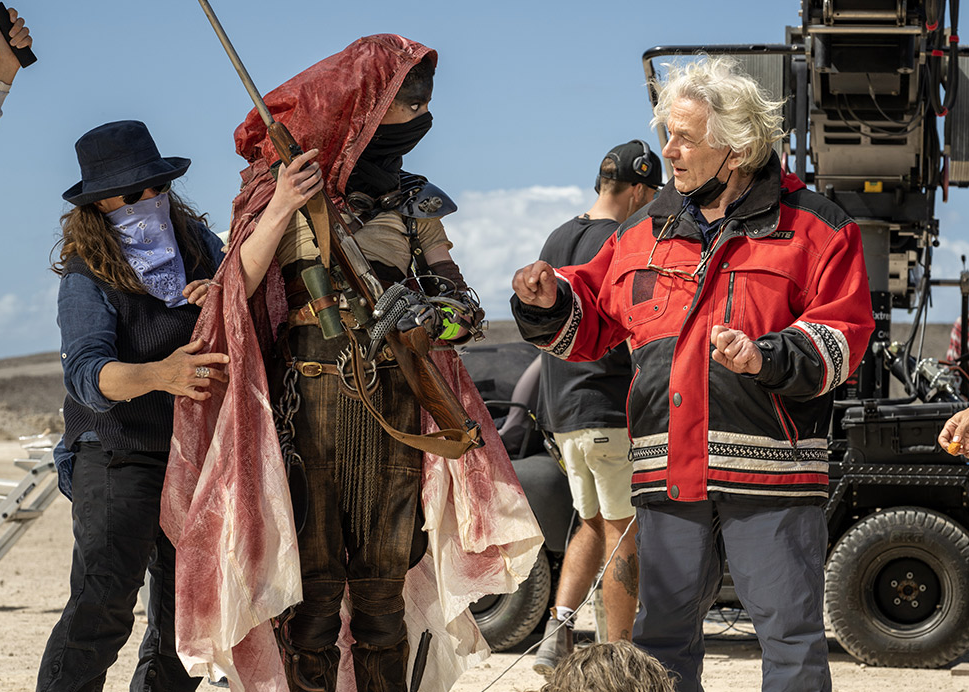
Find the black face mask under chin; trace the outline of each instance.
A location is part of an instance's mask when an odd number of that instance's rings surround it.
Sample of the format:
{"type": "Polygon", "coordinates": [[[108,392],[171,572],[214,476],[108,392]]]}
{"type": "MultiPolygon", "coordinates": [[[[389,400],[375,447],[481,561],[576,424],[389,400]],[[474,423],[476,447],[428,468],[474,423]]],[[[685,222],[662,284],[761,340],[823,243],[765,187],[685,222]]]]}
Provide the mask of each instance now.
{"type": "Polygon", "coordinates": [[[724,159],[713,176],[700,186],[691,191],[681,195],[690,199],[701,207],[705,207],[710,205],[719,198],[726,188],[733,171],[731,170],[726,181],[720,181],[717,176],[729,157],[731,152],[730,151],[724,159]]]}

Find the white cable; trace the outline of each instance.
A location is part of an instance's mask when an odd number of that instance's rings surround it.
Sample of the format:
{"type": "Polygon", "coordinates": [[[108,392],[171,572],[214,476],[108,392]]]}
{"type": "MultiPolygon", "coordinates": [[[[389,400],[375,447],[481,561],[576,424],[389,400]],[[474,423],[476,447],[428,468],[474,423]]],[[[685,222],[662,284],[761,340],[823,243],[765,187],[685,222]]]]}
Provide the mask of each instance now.
{"type": "Polygon", "coordinates": [[[630,520],[593,584],[586,599],[577,607],[567,620],[563,621],[553,630],[529,648],[510,664],[480,692],[486,692],[525,657],[531,653],[545,641],[557,633],[562,627],[567,625],[568,619],[574,619],[579,611],[592,599],[608,568],[624,539],[635,522],[636,518],[635,513],[630,520]]]}

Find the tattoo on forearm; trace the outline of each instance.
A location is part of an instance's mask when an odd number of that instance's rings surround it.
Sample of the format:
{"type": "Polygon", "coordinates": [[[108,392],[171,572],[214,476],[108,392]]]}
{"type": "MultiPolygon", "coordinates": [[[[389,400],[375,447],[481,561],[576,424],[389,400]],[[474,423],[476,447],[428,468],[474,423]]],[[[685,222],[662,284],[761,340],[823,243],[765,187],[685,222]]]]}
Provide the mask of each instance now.
{"type": "Polygon", "coordinates": [[[635,555],[631,556],[628,560],[618,554],[615,558],[614,567],[612,571],[614,580],[622,584],[629,596],[633,597],[637,596],[638,590],[638,564],[635,555]]]}

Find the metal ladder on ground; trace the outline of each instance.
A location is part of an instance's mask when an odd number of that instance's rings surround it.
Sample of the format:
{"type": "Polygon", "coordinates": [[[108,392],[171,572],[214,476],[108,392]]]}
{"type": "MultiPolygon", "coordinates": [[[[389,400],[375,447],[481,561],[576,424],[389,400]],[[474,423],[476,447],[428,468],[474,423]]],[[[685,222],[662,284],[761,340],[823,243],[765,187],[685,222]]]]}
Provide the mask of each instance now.
{"type": "Polygon", "coordinates": [[[43,513],[58,495],[57,478],[52,449],[57,437],[49,434],[43,434],[20,439],[27,458],[13,460],[16,468],[26,471],[26,475],[20,480],[10,480],[0,479],[0,560],[16,542],[43,513]]]}

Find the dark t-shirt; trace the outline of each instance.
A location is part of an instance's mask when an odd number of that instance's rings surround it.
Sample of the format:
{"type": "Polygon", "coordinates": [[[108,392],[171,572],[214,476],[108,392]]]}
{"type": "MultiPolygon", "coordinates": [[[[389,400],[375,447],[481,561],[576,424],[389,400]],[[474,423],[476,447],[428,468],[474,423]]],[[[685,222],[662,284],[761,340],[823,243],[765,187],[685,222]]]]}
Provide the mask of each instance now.
{"type": "MultiPolygon", "coordinates": [[[[543,427],[552,432],[561,433],[596,427],[623,428],[627,426],[625,404],[632,375],[631,360],[627,345],[622,343],[598,361],[585,363],[571,363],[547,354],[542,354],[538,415],[543,427]]],[[[583,264],[594,258],[608,238],[614,234],[620,224],[613,220],[576,217],[556,229],[548,238],[539,257],[555,267],[583,264]]]]}

